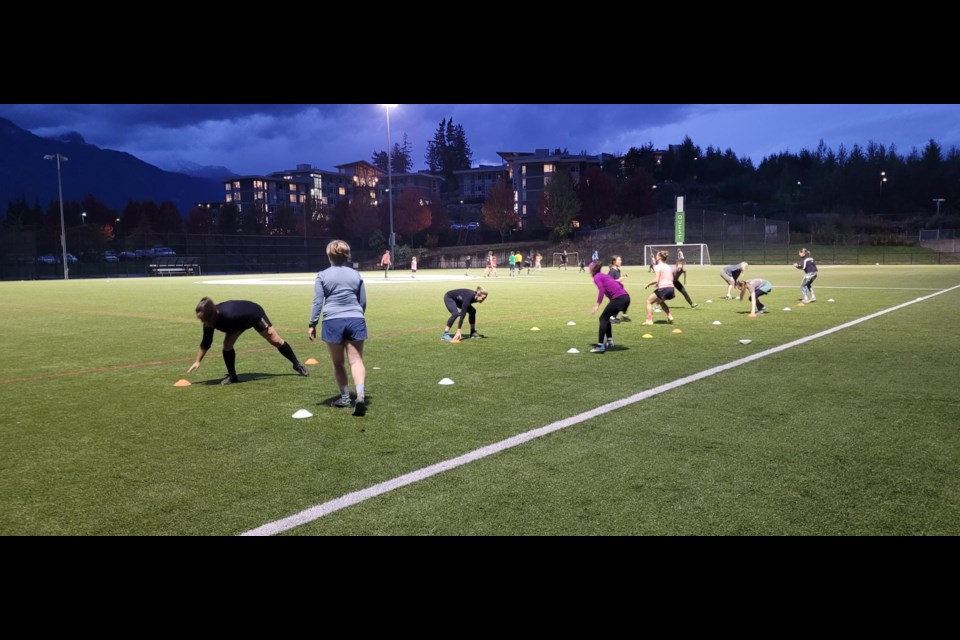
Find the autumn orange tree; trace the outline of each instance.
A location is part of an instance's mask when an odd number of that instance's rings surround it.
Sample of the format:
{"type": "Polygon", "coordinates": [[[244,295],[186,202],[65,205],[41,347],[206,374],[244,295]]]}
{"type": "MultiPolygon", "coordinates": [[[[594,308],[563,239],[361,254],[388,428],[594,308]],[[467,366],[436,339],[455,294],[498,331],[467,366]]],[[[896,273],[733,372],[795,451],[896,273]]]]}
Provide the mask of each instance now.
{"type": "Polygon", "coordinates": [[[497,182],[492,186],[482,207],[483,223],[489,227],[498,230],[501,236],[501,241],[505,241],[508,234],[518,223],[519,217],[514,207],[514,198],[512,186],[509,182],[501,180],[497,182]]]}

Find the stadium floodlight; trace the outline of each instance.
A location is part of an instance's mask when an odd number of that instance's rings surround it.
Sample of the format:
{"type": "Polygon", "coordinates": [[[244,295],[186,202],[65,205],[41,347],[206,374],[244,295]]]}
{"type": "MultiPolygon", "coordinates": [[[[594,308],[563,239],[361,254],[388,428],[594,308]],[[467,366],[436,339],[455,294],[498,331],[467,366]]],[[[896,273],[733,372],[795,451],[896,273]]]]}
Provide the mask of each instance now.
{"type": "Polygon", "coordinates": [[[391,256],[391,260],[396,261],[395,248],[395,237],[393,223],[393,202],[392,179],[392,156],[390,130],[390,116],[389,118],[390,109],[399,106],[396,104],[382,104],[386,112],[387,136],[388,183],[388,196],[389,218],[390,231],[388,241],[391,256]]]}
{"type": "Polygon", "coordinates": [[[66,162],[68,158],[59,153],[44,156],[44,160],[56,160],[57,164],[58,186],[59,203],[60,207],[61,235],[61,242],[62,246],[64,279],[67,280],[69,270],[67,256],[67,252],[65,234],[64,213],[62,192],[61,175],[61,162],[66,162]]]}

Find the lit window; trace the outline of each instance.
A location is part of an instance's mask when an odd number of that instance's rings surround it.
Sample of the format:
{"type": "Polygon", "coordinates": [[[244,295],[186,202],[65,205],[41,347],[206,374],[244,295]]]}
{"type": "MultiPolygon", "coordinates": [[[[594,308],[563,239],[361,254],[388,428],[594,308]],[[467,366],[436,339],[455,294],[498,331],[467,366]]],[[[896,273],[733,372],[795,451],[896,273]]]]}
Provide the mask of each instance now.
{"type": "Polygon", "coordinates": [[[544,173],[553,173],[555,170],[555,165],[551,163],[547,163],[549,164],[544,164],[544,168],[543,169],[544,173]]]}
{"type": "Polygon", "coordinates": [[[524,176],[526,175],[526,171],[527,167],[526,165],[522,165],[521,170],[521,175],[524,176]]]}
{"type": "Polygon", "coordinates": [[[339,186],[338,192],[339,196],[344,196],[346,195],[346,191],[345,187],[341,186],[340,188],[339,186]]]}

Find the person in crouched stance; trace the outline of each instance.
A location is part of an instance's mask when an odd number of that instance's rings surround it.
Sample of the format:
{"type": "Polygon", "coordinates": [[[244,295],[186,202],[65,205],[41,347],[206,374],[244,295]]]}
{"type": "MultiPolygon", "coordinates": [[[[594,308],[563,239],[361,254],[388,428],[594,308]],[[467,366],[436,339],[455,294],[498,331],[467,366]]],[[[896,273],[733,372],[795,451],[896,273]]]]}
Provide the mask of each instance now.
{"type": "Polygon", "coordinates": [[[239,382],[235,367],[236,354],[233,346],[242,333],[248,329],[253,328],[292,363],[294,371],[301,376],[308,376],[309,372],[299,361],[290,345],[281,338],[260,305],[246,300],[230,300],[217,304],[208,297],[203,297],[196,307],[196,315],[203,325],[203,336],[195,362],[188,368],[188,374],[197,370],[212,344],[215,330],[223,331],[225,335],[222,354],[228,373],[221,381],[223,385],[239,382]]]}

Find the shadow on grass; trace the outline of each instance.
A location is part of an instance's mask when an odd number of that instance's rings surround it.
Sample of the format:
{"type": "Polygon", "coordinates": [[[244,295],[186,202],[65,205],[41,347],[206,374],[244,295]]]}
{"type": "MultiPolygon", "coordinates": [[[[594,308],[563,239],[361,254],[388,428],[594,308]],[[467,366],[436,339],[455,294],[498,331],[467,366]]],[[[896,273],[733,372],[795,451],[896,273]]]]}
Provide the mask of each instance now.
{"type": "MultiPolygon", "coordinates": [[[[232,384],[237,384],[275,377],[285,377],[289,376],[298,377],[302,377],[295,373],[286,373],[282,374],[254,372],[254,373],[237,373],[238,381],[232,384]]],[[[196,384],[209,385],[220,385],[225,376],[219,378],[196,383],[196,384]]]]}

